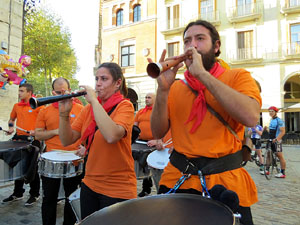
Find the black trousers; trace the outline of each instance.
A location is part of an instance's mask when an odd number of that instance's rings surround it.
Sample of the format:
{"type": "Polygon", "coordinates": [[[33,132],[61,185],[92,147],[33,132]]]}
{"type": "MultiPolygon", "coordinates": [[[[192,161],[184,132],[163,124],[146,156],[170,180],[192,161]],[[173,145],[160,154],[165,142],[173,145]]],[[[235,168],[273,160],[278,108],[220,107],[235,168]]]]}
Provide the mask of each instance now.
{"type": "MultiPolygon", "coordinates": [[[[57,200],[59,191],[60,183],[60,178],[49,178],[41,175],[42,183],[43,194],[42,209],[42,217],[43,225],[56,225],[57,200]]],[[[63,181],[64,188],[66,200],[65,199],[64,214],[64,220],[63,225],[74,225],[76,221],[76,218],[74,213],[68,200],[68,197],[78,188],[80,181],[79,177],[74,177],[70,178],[64,178],[63,181]]]]}
{"type": "Polygon", "coordinates": [[[82,182],[81,185],[80,199],[81,213],[81,218],[83,219],[89,215],[101,209],[119,202],[125,201],[126,199],[113,198],[97,193],[93,191],[86,185],[82,182]]]}
{"type": "MultiPolygon", "coordinates": [[[[253,222],[252,215],[250,207],[245,207],[239,206],[238,213],[240,213],[242,217],[240,220],[240,224],[243,225],[253,225],[253,222]]],[[[178,193],[184,193],[195,194],[202,195],[202,193],[194,189],[179,189],[175,192],[178,193]]],[[[167,187],[163,185],[162,184],[159,188],[158,194],[166,193],[171,189],[167,187]]]]}
{"type": "MultiPolygon", "coordinates": [[[[29,183],[30,185],[30,190],[29,192],[32,197],[37,197],[39,196],[40,184],[40,178],[36,168],[36,172],[35,177],[33,181],[29,183]]],[[[19,180],[15,180],[14,184],[14,188],[13,195],[18,196],[23,196],[23,194],[25,191],[24,187],[23,189],[24,181],[25,180],[21,179],[19,180]]]]}

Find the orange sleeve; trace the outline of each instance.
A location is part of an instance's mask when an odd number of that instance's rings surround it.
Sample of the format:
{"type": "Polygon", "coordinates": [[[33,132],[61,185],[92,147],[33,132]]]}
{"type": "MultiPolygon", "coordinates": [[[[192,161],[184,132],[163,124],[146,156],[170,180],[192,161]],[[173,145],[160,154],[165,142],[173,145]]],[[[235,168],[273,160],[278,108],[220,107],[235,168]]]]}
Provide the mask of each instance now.
{"type": "Polygon", "coordinates": [[[236,69],[232,71],[238,71],[235,75],[234,83],[232,84],[232,88],[238,91],[239,92],[244,94],[256,100],[260,105],[261,107],[262,103],[262,100],[260,94],[259,89],[255,81],[249,72],[243,69],[236,69]]]}
{"type": "Polygon", "coordinates": [[[45,128],[46,126],[45,118],[44,118],[46,110],[45,109],[47,108],[44,108],[40,110],[37,117],[36,124],[36,128],[45,128]]]}
{"type": "Polygon", "coordinates": [[[118,104],[123,107],[122,108],[122,110],[118,110],[118,106],[116,109],[116,113],[113,119],[116,124],[120,125],[124,128],[126,133],[124,137],[128,134],[129,130],[131,132],[134,121],[134,114],[132,114],[133,107],[131,102],[130,102],[126,100],[118,104]]]}
{"type": "Polygon", "coordinates": [[[77,131],[81,133],[83,133],[82,129],[84,124],[90,125],[88,124],[92,121],[90,113],[91,107],[90,103],[82,109],[78,116],[72,124],[71,126],[73,130],[77,131]]]}
{"type": "Polygon", "coordinates": [[[140,114],[141,113],[143,109],[141,109],[136,113],[135,117],[134,122],[138,122],[139,124],[139,120],[140,114]]]}
{"type": "Polygon", "coordinates": [[[10,114],[10,118],[12,119],[16,119],[17,115],[16,110],[17,104],[14,104],[13,108],[10,114]]]}

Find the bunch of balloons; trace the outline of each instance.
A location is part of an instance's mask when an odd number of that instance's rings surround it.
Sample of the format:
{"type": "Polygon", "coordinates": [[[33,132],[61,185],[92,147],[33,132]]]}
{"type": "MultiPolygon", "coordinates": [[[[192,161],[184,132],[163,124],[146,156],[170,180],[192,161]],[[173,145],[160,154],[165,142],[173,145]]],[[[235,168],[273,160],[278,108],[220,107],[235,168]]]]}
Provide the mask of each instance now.
{"type": "Polygon", "coordinates": [[[8,84],[14,84],[19,85],[25,83],[26,83],[26,79],[24,78],[29,72],[27,68],[31,63],[31,57],[27,55],[23,55],[20,57],[18,62],[14,62],[4,50],[0,50],[0,87],[5,90],[5,86],[8,82],[8,84]]]}

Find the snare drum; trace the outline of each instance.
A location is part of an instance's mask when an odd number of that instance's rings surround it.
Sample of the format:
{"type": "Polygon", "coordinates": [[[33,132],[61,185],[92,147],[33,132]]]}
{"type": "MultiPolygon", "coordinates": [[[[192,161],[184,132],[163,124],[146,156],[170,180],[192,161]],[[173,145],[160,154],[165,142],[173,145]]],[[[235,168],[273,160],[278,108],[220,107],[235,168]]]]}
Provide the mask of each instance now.
{"type": "Polygon", "coordinates": [[[29,157],[29,153],[31,149],[31,146],[29,142],[21,141],[3,141],[5,142],[0,142],[0,182],[5,182],[20,179],[24,177],[28,169],[30,162],[29,157]]]}
{"type": "Polygon", "coordinates": [[[107,225],[141,225],[139,224],[148,225],[184,225],[182,224],[189,225],[235,225],[235,218],[232,211],[228,207],[221,203],[198,195],[188,194],[161,194],[163,195],[150,196],[142,198],[134,199],[118,203],[100,210],[92,214],[79,223],[83,225],[95,225],[100,223],[107,225]]]}
{"type": "Polygon", "coordinates": [[[81,215],[80,198],[80,194],[81,188],[79,188],[71,194],[68,199],[69,199],[70,204],[78,222],[81,220],[81,215]]]}
{"type": "Polygon", "coordinates": [[[150,168],[155,185],[157,190],[158,190],[159,186],[159,182],[164,169],[167,165],[169,161],[170,154],[168,153],[169,149],[170,148],[166,148],[162,150],[156,150],[149,154],[147,158],[147,163],[150,168]]]}
{"type": "Polygon", "coordinates": [[[38,166],[38,172],[43,176],[51,178],[68,178],[80,175],[83,171],[83,164],[84,160],[72,152],[62,151],[52,151],[41,154],[40,160],[38,166]]]}

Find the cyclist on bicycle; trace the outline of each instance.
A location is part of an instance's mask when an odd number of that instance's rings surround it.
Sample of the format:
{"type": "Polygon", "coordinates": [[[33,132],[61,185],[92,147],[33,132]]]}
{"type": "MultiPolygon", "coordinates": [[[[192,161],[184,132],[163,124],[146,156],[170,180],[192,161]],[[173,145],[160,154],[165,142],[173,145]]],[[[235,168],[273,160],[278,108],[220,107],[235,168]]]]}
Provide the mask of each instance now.
{"type": "MultiPolygon", "coordinates": [[[[277,174],[274,176],[277,178],[284,178],[286,177],[285,172],[286,166],[286,162],[283,156],[282,147],[282,137],[284,136],[285,132],[285,128],[284,121],[277,117],[277,112],[280,110],[276,107],[274,106],[270,106],[268,110],[271,117],[271,120],[269,126],[269,139],[272,139],[271,148],[271,149],[277,153],[277,157],[278,157],[280,161],[281,171],[277,174]]],[[[264,127],[265,130],[268,127],[264,127]]]]}
{"type": "Polygon", "coordinates": [[[256,151],[256,153],[259,159],[260,165],[260,171],[264,171],[264,169],[263,165],[264,161],[262,156],[261,143],[261,137],[263,130],[262,126],[260,125],[259,124],[259,120],[257,124],[255,127],[249,128],[248,129],[248,135],[251,135],[251,139],[254,147],[254,151],[256,151]]]}

